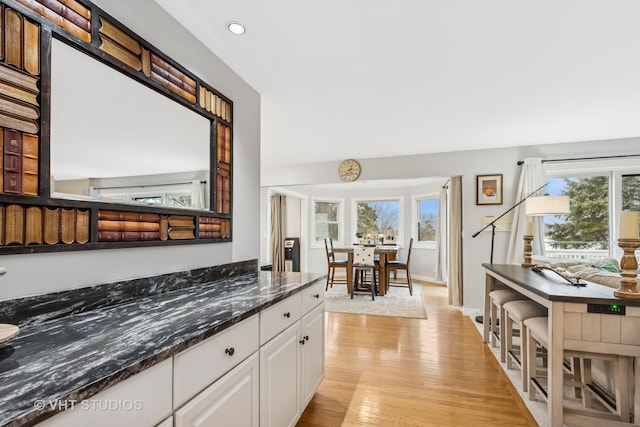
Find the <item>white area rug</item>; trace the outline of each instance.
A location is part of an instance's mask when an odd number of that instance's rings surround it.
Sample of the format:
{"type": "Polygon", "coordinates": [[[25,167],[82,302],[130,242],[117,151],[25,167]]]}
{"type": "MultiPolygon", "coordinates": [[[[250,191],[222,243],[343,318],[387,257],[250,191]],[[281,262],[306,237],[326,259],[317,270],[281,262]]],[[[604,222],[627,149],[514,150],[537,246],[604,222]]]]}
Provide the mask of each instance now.
{"type": "Polygon", "coordinates": [[[410,295],[408,288],[396,287],[391,287],[384,296],[376,296],[373,302],[369,294],[355,294],[353,299],[347,294],[346,285],[335,285],[326,292],[325,307],[325,311],[349,313],[388,316],[418,318],[427,318],[427,313],[424,301],[421,284],[413,281],[413,296],[410,295]]]}

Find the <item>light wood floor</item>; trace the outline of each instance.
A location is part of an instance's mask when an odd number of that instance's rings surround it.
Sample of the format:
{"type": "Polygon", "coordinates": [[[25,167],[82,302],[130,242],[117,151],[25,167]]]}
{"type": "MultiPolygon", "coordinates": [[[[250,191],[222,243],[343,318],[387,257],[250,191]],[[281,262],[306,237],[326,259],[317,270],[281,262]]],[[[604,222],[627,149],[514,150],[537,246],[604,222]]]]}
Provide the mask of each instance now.
{"type": "Polygon", "coordinates": [[[318,426],[473,426],[537,426],[536,422],[488,349],[484,345],[472,321],[458,310],[447,305],[446,288],[439,285],[423,284],[424,296],[427,302],[428,319],[415,319],[336,313],[326,313],[326,376],[298,423],[297,427],[318,426]]]}

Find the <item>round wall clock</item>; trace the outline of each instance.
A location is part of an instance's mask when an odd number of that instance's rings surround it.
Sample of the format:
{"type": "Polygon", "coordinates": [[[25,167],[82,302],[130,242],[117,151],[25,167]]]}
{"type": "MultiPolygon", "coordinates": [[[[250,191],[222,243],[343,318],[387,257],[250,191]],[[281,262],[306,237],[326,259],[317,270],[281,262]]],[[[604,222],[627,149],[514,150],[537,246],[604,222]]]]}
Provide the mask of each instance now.
{"type": "Polygon", "coordinates": [[[360,164],[355,160],[351,159],[347,159],[342,161],[340,165],[338,170],[339,176],[343,181],[352,181],[356,180],[359,176],[361,171],[360,164]]]}

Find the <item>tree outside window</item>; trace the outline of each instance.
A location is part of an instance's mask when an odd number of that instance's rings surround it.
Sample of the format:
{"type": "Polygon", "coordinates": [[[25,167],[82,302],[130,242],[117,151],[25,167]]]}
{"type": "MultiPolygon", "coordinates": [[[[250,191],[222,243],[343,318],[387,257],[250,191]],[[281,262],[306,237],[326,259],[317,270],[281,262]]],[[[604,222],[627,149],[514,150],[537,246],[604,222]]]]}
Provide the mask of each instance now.
{"type": "Polygon", "coordinates": [[[361,234],[364,238],[377,239],[380,235],[384,236],[385,241],[396,240],[400,234],[400,201],[396,199],[391,200],[360,200],[356,202],[356,206],[357,226],[356,233],[361,234]]]}
{"type": "Polygon", "coordinates": [[[546,191],[551,195],[569,195],[571,212],[567,215],[545,216],[544,221],[546,233],[546,245],[551,249],[609,250],[609,176],[590,176],[588,177],[570,177],[549,179],[546,191]]]}
{"type": "Polygon", "coordinates": [[[417,210],[418,228],[417,230],[418,242],[435,242],[438,225],[439,201],[438,197],[430,197],[428,198],[421,198],[416,200],[417,210]]]}

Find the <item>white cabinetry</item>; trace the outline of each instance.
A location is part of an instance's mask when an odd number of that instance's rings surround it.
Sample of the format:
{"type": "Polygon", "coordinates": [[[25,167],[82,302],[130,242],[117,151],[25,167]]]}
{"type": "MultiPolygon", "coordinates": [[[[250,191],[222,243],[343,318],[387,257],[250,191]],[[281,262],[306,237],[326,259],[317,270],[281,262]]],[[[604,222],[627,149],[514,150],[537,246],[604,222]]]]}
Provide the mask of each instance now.
{"type": "Polygon", "coordinates": [[[175,412],[175,427],[206,427],[210,426],[241,427],[259,427],[259,362],[258,353],[256,352],[250,357],[192,399],[185,405],[175,412]]]}
{"type": "Polygon", "coordinates": [[[261,313],[261,340],[278,333],[274,337],[260,347],[260,427],[282,427],[295,425],[306,405],[315,392],[324,375],[324,293],[321,288],[322,284],[316,284],[302,292],[289,298],[261,313]],[[297,312],[304,315],[293,320],[285,314],[297,312]],[[280,321],[280,330],[273,326],[280,321]],[[284,322],[281,318],[286,318],[289,322],[284,322]]]}
{"type": "Polygon", "coordinates": [[[301,320],[302,339],[305,343],[301,347],[301,367],[300,371],[301,381],[301,410],[303,410],[314,395],[324,376],[324,360],[325,350],[324,327],[324,303],[304,316],[301,320]]]}

